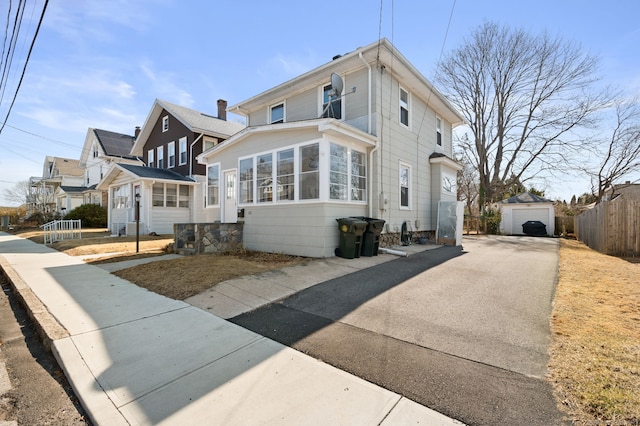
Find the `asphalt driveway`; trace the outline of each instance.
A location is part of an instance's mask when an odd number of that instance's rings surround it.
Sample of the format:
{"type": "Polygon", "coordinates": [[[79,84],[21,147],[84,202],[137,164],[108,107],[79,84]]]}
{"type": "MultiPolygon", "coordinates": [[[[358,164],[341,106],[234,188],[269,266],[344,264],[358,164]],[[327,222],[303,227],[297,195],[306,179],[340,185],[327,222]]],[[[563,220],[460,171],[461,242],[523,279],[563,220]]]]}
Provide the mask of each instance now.
{"type": "Polygon", "coordinates": [[[559,244],[555,239],[526,237],[464,238],[463,247],[445,247],[398,259],[311,287],[286,299],[232,319],[236,323],[401,394],[422,404],[468,424],[530,424],[549,425],[561,423],[561,414],[557,409],[550,387],[544,380],[548,358],[547,349],[550,342],[549,322],[557,274],[559,244]]]}

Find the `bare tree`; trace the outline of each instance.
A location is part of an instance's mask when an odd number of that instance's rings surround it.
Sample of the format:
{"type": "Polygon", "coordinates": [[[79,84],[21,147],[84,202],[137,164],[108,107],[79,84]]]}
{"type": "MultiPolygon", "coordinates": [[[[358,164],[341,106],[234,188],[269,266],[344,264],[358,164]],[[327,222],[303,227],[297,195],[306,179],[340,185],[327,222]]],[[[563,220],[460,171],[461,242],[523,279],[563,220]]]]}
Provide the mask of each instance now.
{"type": "Polygon", "coordinates": [[[614,101],[613,107],[615,119],[613,129],[608,140],[600,140],[594,145],[595,157],[601,160],[596,169],[585,167],[581,169],[591,177],[592,185],[592,191],[598,202],[602,199],[606,190],[625,177],[632,173],[640,170],[640,98],[637,96],[629,100],[621,98],[614,101]]]}
{"type": "Polygon", "coordinates": [[[513,178],[523,183],[541,173],[552,171],[563,165],[571,157],[568,153],[579,148],[585,141],[574,134],[579,128],[593,126],[593,113],[603,107],[607,98],[605,93],[591,94],[590,90],[596,79],[597,60],[584,52],[576,45],[548,35],[533,36],[521,30],[514,30],[491,23],[485,23],[474,31],[461,47],[450,53],[443,61],[438,78],[448,98],[464,114],[473,136],[460,146],[472,160],[479,173],[480,205],[495,201],[494,197],[502,191],[503,183],[513,178]]]}
{"type": "Polygon", "coordinates": [[[464,167],[457,173],[457,198],[465,203],[465,208],[468,214],[472,216],[478,213],[477,203],[478,199],[478,173],[474,165],[465,154],[463,150],[455,153],[456,160],[464,167]]]}
{"type": "Polygon", "coordinates": [[[22,205],[26,203],[30,193],[30,186],[29,181],[22,181],[17,183],[11,188],[6,188],[4,191],[4,198],[8,201],[15,204],[22,205]]]}

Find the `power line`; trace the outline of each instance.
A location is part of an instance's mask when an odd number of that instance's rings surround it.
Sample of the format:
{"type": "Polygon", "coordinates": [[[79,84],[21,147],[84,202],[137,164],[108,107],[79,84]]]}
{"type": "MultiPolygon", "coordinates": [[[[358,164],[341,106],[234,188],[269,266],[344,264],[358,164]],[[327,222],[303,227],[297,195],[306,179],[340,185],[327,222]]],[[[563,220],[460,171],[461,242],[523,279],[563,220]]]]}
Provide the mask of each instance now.
{"type": "Polygon", "coordinates": [[[34,46],[48,5],[49,0],[45,0],[43,8],[36,30],[28,52],[17,87],[14,94],[13,98],[6,115],[2,125],[0,128],[0,135],[4,128],[14,105],[26,71],[26,68],[28,63],[34,46]]]}

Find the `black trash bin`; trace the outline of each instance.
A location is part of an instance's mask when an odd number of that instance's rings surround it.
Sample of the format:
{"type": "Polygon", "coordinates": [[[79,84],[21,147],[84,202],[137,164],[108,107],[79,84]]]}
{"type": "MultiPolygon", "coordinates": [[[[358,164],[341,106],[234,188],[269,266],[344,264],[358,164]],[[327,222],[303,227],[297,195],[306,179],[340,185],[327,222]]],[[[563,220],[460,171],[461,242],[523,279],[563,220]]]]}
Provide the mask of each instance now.
{"type": "Polygon", "coordinates": [[[543,222],[539,221],[526,221],[522,226],[524,234],[532,236],[547,236],[546,226],[543,222]]]}
{"type": "Polygon", "coordinates": [[[366,257],[377,256],[378,254],[380,235],[383,229],[385,221],[381,219],[362,217],[353,217],[367,222],[367,228],[363,235],[362,242],[361,255],[366,257]]]}
{"type": "Polygon", "coordinates": [[[335,251],[336,255],[347,259],[351,259],[360,257],[362,242],[362,237],[367,227],[367,222],[357,218],[341,218],[335,220],[338,222],[340,234],[339,246],[335,251]]]}

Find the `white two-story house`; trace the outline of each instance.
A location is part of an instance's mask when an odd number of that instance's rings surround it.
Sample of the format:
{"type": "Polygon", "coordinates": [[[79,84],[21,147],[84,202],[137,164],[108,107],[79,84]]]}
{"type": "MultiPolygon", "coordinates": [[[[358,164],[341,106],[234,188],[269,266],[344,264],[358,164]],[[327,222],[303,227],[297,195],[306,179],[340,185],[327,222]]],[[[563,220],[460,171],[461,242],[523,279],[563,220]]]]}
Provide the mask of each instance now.
{"type": "Polygon", "coordinates": [[[314,257],[331,257],[339,242],[339,233],[336,218],[362,216],[386,220],[385,234],[399,233],[404,226],[419,232],[435,231],[438,201],[456,201],[456,173],[462,167],[453,160],[452,128],[463,123],[463,118],[416,68],[385,38],[365,47],[358,48],[302,75],[244,101],[229,107],[229,111],[246,117],[247,127],[220,144],[212,147],[196,158],[207,167],[206,220],[231,223],[244,220],[243,245],[249,249],[314,257]]]}

